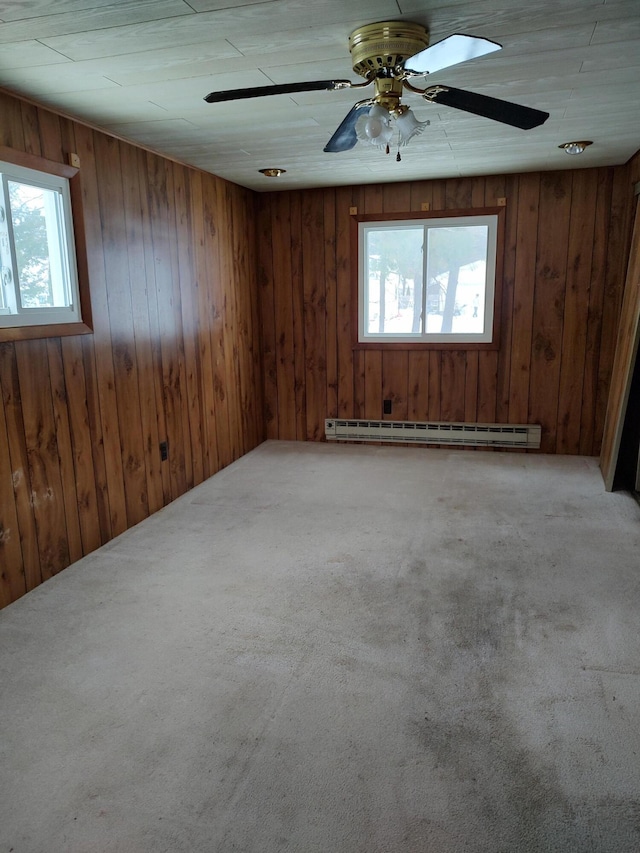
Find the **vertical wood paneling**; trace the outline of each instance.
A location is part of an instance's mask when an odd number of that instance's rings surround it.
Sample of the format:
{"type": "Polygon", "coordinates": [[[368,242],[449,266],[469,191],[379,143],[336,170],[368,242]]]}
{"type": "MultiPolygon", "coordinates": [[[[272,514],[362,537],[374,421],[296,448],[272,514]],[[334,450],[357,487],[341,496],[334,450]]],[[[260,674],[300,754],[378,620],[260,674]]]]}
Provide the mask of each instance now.
{"type": "Polygon", "coordinates": [[[408,416],[408,378],[408,359],[409,353],[405,351],[384,351],[382,355],[382,399],[391,399],[392,407],[392,413],[385,418],[395,420],[406,420],[408,416]]]}
{"type": "MultiPolygon", "coordinates": [[[[106,472],[106,460],[101,422],[94,342],[93,337],[82,337],[81,345],[83,352],[84,376],[84,387],[86,391],[86,395],[89,435],[92,440],[92,453],[96,487],[96,502],[100,529],[101,545],[113,537],[109,504],[109,493],[106,472]]],[[[80,393],[81,384],[76,387],[76,394],[80,393]]]]}
{"type": "Polygon", "coordinates": [[[62,162],[65,160],[62,139],[62,133],[61,122],[59,116],[44,109],[37,109],[38,144],[39,152],[42,156],[55,161],[62,162]]]}
{"type": "Polygon", "coordinates": [[[605,286],[606,264],[613,174],[611,169],[602,169],[599,174],[595,197],[595,210],[591,276],[590,274],[585,367],[583,381],[580,439],[580,453],[586,455],[596,452],[599,445],[596,436],[596,404],[598,393],[598,380],[602,330],[602,317],[605,286]]]}
{"type": "Polygon", "coordinates": [[[230,445],[230,461],[243,454],[243,443],[240,435],[242,416],[240,411],[241,395],[241,382],[237,341],[238,328],[235,292],[235,277],[237,269],[233,230],[233,205],[230,185],[225,183],[220,186],[220,211],[222,233],[226,234],[227,238],[220,246],[221,265],[220,270],[222,290],[221,303],[223,307],[223,344],[229,381],[225,383],[228,402],[228,414],[230,445]]]}
{"type": "Polygon", "coordinates": [[[218,186],[207,181],[204,185],[204,198],[203,215],[205,226],[205,236],[207,249],[204,253],[204,268],[205,280],[203,314],[205,321],[205,328],[200,332],[203,337],[209,336],[211,344],[211,362],[210,369],[204,379],[209,385],[213,395],[210,401],[208,420],[213,427],[214,435],[209,438],[216,466],[226,466],[232,459],[229,431],[228,398],[225,380],[227,369],[224,341],[223,313],[224,307],[221,285],[222,268],[220,260],[221,250],[221,218],[219,214],[218,186]]]}
{"type": "MultiPolygon", "coordinates": [[[[118,421],[118,407],[115,383],[114,354],[112,350],[105,265],[106,259],[102,232],[99,193],[99,181],[96,170],[96,156],[94,152],[94,135],[89,129],[79,126],[76,132],[76,139],[79,156],[82,164],[82,188],[84,200],[85,227],[88,244],[88,260],[94,329],[93,337],[97,394],[97,411],[100,422],[100,433],[103,446],[109,519],[109,537],[122,533],[126,528],[126,509],[123,472],[118,421]]],[[[106,142],[99,147],[106,147],[106,142]]]]}
{"type": "Polygon", "coordinates": [[[412,420],[424,421],[428,419],[429,399],[429,351],[422,350],[408,353],[408,377],[407,381],[408,393],[407,419],[412,420]]]}
{"type": "Polygon", "coordinates": [[[24,147],[27,152],[38,155],[42,154],[42,147],[38,122],[38,108],[32,104],[24,103],[21,104],[22,121],[24,136],[24,147]]]}
{"type": "Polygon", "coordinates": [[[323,198],[324,202],[323,220],[324,224],[324,277],[326,288],[326,319],[325,334],[327,389],[326,413],[322,417],[336,417],[338,413],[338,365],[337,342],[337,269],[336,246],[336,190],[324,190],[323,198]]]}
{"type": "Polygon", "coordinates": [[[152,307],[157,313],[162,371],[162,403],[165,416],[166,434],[169,450],[170,495],[172,500],[185,492],[187,486],[185,440],[189,435],[184,431],[182,370],[183,366],[181,330],[174,309],[174,273],[173,258],[175,234],[171,229],[172,200],[173,190],[170,170],[165,162],[149,153],[146,158],[147,164],[147,188],[152,246],[156,305],[152,307]]]}
{"type": "Polygon", "coordinates": [[[213,236],[210,223],[206,219],[207,208],[204,201],[202,175],[196,174],[192,177],[190,198],[194,265],[193,276],[194,292],[192,296],[197,317],[197,321],[195,326],[198,375],[198,394],[200,401],[202,448],[201,454],[203,475],[206,479],[219,468],[219,461],[216,428],[216,400],[214,384],[213,355],[211,320],[211,309],[207,245],[211,247],[213,236]]]}
{"type": "MultiPolygon", "coordinates": [[[[187,169],[175,166],[174,194],[176,214],[178,265],[182,312],[181,316],[184,341],[184,351],[186,394],[186,410],[189,435],[190,464],[187,464],[187,484],[189,488],[202,482],[204,475],[202,454],[197,451],[203,444],[201,424],[199,385],[199,355],[197,345],[198,316],[195,301],[197,296],[196,283],[193,276],[194,264],[192,236],[193,232],[190,190],[187,169]]],[[[141,394],[148,386],[141,379],[141,394]]]]}
{"type": "Polygon", "coordinates": [[[62,340],[62,345],[65,391],[65,399],[68,409],[75,480],[82,545],[82,553],[86,554],[100,546],[102,540],[95,471],[95,460],[100,454],[100,448],[92,445],[90,420],[87,402],[89,398],[85,379],[84,358],[81,339],[69,337],[62,340]]]}
{"type": "Polygon", "coordinates": [[[296,287],[295,282],[302,282],[304,275],[303,255],[302,210],[301,206],[302,200],[300,194],[294,194],[291,198],[291,255],[292,307],[294,370],[295,380],[294,384],[295,398],[295,437],[299,440],[306,440],[307,434],[306,385],[305,298],[305,288],[300,286],[296,287]]]}
{"type": "Polygon", "coordinates": [[[16,360],[21,399],[29,474],[31,488],[30,501],[34,514],[42,580],[46,580],[67,566],[70,561],[69,546],[62,488],[58,446],[54,417],[46,340],[16,343],[16,360]]]}
{"type": "Polygon", "coordinates": [[[126,471],[127,486],[125,490],[126,527],[136,524],[149,514],[139,400],[138,374],[129,279],[128,244],[134,245],[134,234],[127,231],[122,182],[116,177],[122,174],[119,142],[99,135],[96,141],[96,160],[99,185],[103,244],[105,253],[105,279],[118,420],[118,431],[122,469],[126,471]]]}
{"type": "MultiPolygon", "coordinates": [[[[277,363],[279,438],[285,440],[296,440],[296,433],[295,359],[294,350],[294,325],[291,272],[291,239],[290,194],[278,194],[275,198],[272,210],[272,231],[275,331],[277,363]]],[[[303,282],[301,278],[292,283],[298,288],[303,288],[303,282]]]]}
{"type": "MultiPolygon", "coordinates": [[[[253,194],[206,174],[176,164],[6,95],[0,95],[0,140],[6,145],[65,163],[71,150],[80,156],[85,232],[94,324],[93,335],[27,341],[0,345],[0,604],[5,605],[162,506],[263,440],[259,318],[253,194]],[[169,460],[160,462],[159,442],[168,441],[169,460]]],[[[263,297],[273,289],[270,275],[263,297]]]]}
{"type": "Polygon", "coordinates": [[[432,349],[429,353],[428,394],[428,413],[427,420],[438,421],[442,419],[442,399],[441,386],[442,364],[442,352],[432,349]]]}
{"type": "Polygon", "coordinates": [[[379,350],[368,350],[364,352],[364,406],[363,417],[370,419],[378,419],[382,418],[383,408],[382,399],[382,352],[379,350]]]}
{"type": "Polygon", "coordinates": [[[55,434],[58,454],[68,543],[68,561],[73,562],[81,558],[83,554],[82,539],[80,530],[79,509],[80,503],[76,485],[76,473],[74,463],[71,433],[62,355],[61,340],[51,339],[46,342],[51,386],[55,434]]]}
{"type": "MultiPolygon", "coordinates": [[[[145,151],[135,151],[140,179],[140,217],[144,257],[146,310],[148,315],[150,342],[150,368],[153,379],[153,393],[148,389],[148,404],[154,406],[158,443],[167,441],[167,425],[165,411],[160,329],[158,311],[158,302],[156,296],[156,266],[153,243],[147,171],[147,159],[145,151]]],[[[171,501],[171,485],[170,468],[168,464],[160,464],[161,484],[161,500],[163,504],[171,501]]],[[[141,311],[145,312],[145,302],[141,303],[141,311]]],[[[150,425],[150,435],[153,435],[153,426],[150,425]]],[[[156,481],[156,489],[160,488],[156,481]]]]}
{"type": "Polygon", "coordinates": [[[535,396],[530,395],[528,420],[543,423],[541,450],[548,452],[555,451],[564,312],[564,298],[566,283],[569,224],[571,205],[571,176],[569,172],[544,174],[541,181],[540,200],[540,215],[538,225],[538,244],[533,322],[534,330],[531,363],[531,386],[535,391],[535,396]]]}
{"type": "Polygon", "coordinates": [[[160,461],[158,424],[154,378],[152,341],[147,294],[146,265],[144,251],[144,221],[140,214],[142,207],[137,151],[127,146],[121,146],[121,158],[123,173],[129,177],[123,184],[124,221],[127,237],[127,258],[131,305],[132,341],[135,345],[137,367],[140,421],[142,444],[141,450],[144,457],[143,467],[146,479],[146,491],[148,512],[155,512],[164,505],[161,465],[160,461]]]}
{"type": "Polygon", "coordinates": [[[596,453],[600,453],[600,443],[603,435],[620,314],[626,276],[632,225],[632,212],[635,206],[632,202],[632,186],[628,169],[614,169],[613,173],[607,253],[601,336],[596,403],[596,421],[595,432],[598,437],[596,453]]]}
{"type": "MultiPolygon", "coordinates": [[[[10,474],[15,500],[15,507],[22,550],[22,564],[27,592],[42,582],[35,516],[33,509],[30,467],[28,459],[26,435],[16,357],[14,344],[0,343],[0,379],[5,417],[8,454],[4,453],[10,460],[10,468],[2,470],[2,476],[6,479],[10,474]]],[[[21,567],[10,565],[8,569],[12,575],[21,567]]]]}
{"type": "MultiPolygon", "coordinates": [[[[351,230],[351,220],[348,209],[352,206],[352,193],[350,188],[337,188],[336,193],[335,209],[336,221],[336,322],[337,366],[337,417],[349,417],[351,413],[355,414],[354,393],[354,358],[352,346],[351,259],[350,252],[351,230]]],[[[328,347],[331,341],[327,341],[328,347]]]]}
{"type": "Polygon", "coordinates": [[[443,351],[441,360],[440,405],[440,418],[446,421],[463,422],[465,418],[466,355],[464,351],[443,351]]]}
{"type": "Polygon", "coordinates": [[[466,355],[465,386],[464,422],[477,422],[478,398],[479,374],[479,356],[478,351],[468,351],[466,355]]]}
{"type": "Polygon", "coordinates": [[[357,350],[354,354],[354,393],[353,416],[357,418],[361,417],[365,417],[365,374],[366,370],[365,359],[365,351],[361,350],[357,350]]]}
{"type": "Polygon", "coordinates": [[[0,139],[3,145],[21,150],[25,150],[25,146],[24,129],[21,110],[22,102],[17,99],[4,97],[2,100],[2,120],[0,123],[0,139]]]}
{"type": "Polygon", "coordinates": [[[556,451],[560,453],[579,453],[580,443],[581,415],[589,305],[589,294],[594,236],[595,208],[591,199],[592,188],[588,173],[576,170],[572,175],[572,201],[570,218],[563,329],[562,352],[558,409],[558,430],[556,451]]]}
{"type": "MultiPolygon", "coordinates": [[[[13,490],[12,477],[0,476],[0,607],[4,607],[24,594],[27,590],[23,562],[17,511],[13,490]]],[[[9,447],[8,433],[4,407],[0,405],[0,472],[11,472],[12,468],[9,447]]]]}
{"type": "Polygon", "coordinates": [[[264,400],[264,415],[265,435],[267,439],[277,439],[279,423],[278,385],[276,359],[275,315],[275,293],[273,271],[272,232],[272,210],[273,196],[266,196],[262,204],[258,205],[257,222],[258,260],[258,280],[260,296],[260,312],[262,331],[262,351],[261,356],[263,367],[262,376],[264,400]]]}
{"type": "Polygon", "coordinates": [[[239,193],[230,187],[230,196],[232,212],[232,230],[234,245],[235,263],[234,291],[236,315],[236,348],[240,383],[240,394],[239,405],[241,422],[236,426],[243,455],[262,440],[262,429],[257,428],[257,414],[262,412],[261,383],[255,379],[259,375],[260,363],[255,350],[259,351],[257,309],[257,299],[243,285],[245,281],[255,280],[256,260],[255,243],[256,237],[253,196],[249,191],[239,193]]]}
{"type": "MultiPolygon", "coordinates": [[[[537,234],[537,226],[539,215],[540,178],[538,174],[522,175],[519,182],[514,280],[512,303],[513,305],[511,363],[508,400],[508,421],[514,423],[525,423],[528,417],[533,323],[533,315],[537,241],[531,237],[537,234]]],[[[503,321],[507,317],[503,313],[503,321]]]]}
{"type": "MultiPolygon", "coordinates": [[[[327,413],[326,310],[325,241],[318,237],[324,233],[324,193],[320,191],[311,191],[304,194],[302,200],[302,227],[304,313],[305,391],[307,439],[318,440],[324,436],[324,419],[327,413]]],[[[332,240],[334,224],[330,221],[327,226],[332,240]]]]}
{"type": "Polygon", "coordinates": [[[399,183],[395,184],[388,184],[384,185],[382,194],[383,200],[383,210],[387,213],[400,213],[410,210],[411,206],[411,185],[408,183],[399,183]]]}
{"type": "MultiPolygon", "coordinates": [[[[383,399],[392,399],[392,418],[542,424],[544,451],[593,454],[598,452],[613,354],[611,339],[620,308],[621,260],[628,243],[630,198],[627,168],[462,178],[323,190],[323,223],[309,215],[319,191],[288,192],[259,196],[261,232],[273,247],[274,264],[265,246],[260,245],[260,267],[265,341],[277,338],[288,353],[287,330],[295,326],[298,310],[296,300],[305,299],[305,360],[326,356],[326,372],[307,369],[304,388],[307,413],[318,423],[335,410],[339,417],[383,418],[383,399]],[[434,210],[495,206],[503,197],[506,201],[498,349],[473,351],[360,349],[354,346],[352,302],[352,251],[348,207],[375,214],[420,210],[425,201],[434,210]],[[309,269],[325,269],[322,281],[309,278],[309,269]],[[294,235],[302,228],[302,259],[294,235]],[[321,327],[325,331],[318,351],[314,342],[321,327]],[[314,310],[312,322],[309,317],[312,291],[314,310]]],[[[291,373],[282,366],[275,380],[265,379],[265,418],[274,420],[273,435],[292,436],[297,404],[291,373]]],[[[307,429],[308,438],[322,438],[317,429],[307,429]]]]}

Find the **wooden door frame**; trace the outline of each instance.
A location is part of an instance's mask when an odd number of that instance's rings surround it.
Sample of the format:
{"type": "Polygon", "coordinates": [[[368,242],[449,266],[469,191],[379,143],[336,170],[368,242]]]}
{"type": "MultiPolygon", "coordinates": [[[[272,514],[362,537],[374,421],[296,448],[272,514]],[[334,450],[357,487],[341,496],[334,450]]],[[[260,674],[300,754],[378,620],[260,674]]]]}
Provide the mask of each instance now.
{"type": "Polygon", "coordinates": [[[640,340],[640,183],[636,187],[636,200],[635,217],[616,346],[603,438],[600,465],[607,491],[612,491],[613,487],[634,367],[637,359],[640,340]]]}

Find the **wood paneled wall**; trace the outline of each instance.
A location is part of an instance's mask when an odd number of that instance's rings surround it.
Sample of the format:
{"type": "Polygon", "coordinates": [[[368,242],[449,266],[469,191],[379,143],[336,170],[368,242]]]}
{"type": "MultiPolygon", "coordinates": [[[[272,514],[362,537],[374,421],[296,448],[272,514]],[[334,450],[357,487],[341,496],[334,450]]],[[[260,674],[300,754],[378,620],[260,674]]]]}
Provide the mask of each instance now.
{"type": "Polygon", "coordinates": [[[628,167],[605,168],[274,193],[260,197],[258,219],[259,278],[263,328],[264,390],[267,438],[321,440],[324,435],[324,417],[382,418],[383,399],[393,400],[393,419],[446,420],[469,422],[541,423],[543,452],[597,455],[600,449],[629,241],[632,194],[628,167]],[[351,314],[350,206],[362,213],[417,211],[428,201],[432,210],[494,206],[499,198],[506,198],[506,229],[500,350],[468,351],[354,349],[351,314]]]}
{"type": "Polygon", "coordinates": [[[80,157],[94,330],[93,335],[0,343],[0,606],[9,603],[90,551],[148,516],[257,445],[263,438],[257,280],[256,276],[254,195],[205,173],[182,166],[2,93],[0,97],[0,144],[65,163],[71,151],[80,157]],[[169,460],[160,462],[159,443],[168,441],[169,460]]]}

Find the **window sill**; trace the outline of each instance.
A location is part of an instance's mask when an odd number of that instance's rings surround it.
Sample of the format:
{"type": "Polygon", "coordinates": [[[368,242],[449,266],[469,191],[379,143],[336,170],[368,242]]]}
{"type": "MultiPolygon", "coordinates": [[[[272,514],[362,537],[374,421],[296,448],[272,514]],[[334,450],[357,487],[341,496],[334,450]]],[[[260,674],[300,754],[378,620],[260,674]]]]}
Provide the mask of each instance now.
{"type": "Polygon", "coordinates": [[[79,335],[91,334],[94,330],[84,322],[77,322],[73,323],[65,323],[40,325],[17,327],[0,327],[0,343],[27,340],[52,338],[79,335]]]}
{"type": "Polygon", "coordinates": [[[357,342],[352,345],[352,350],[372,350],[387,351],[391,350],[406,351],[432,350],[437,351],[499,351],[499,341],[495,340],[491,342],[437,342],[415,341],[404,341],[384,342],[380,341],[368,342],[357,342]]]}

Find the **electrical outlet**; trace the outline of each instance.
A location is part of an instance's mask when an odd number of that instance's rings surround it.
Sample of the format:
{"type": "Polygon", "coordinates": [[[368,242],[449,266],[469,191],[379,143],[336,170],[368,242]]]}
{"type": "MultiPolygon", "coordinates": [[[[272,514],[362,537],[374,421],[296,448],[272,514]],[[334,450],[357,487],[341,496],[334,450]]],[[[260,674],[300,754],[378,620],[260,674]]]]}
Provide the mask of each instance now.
{"type": "Polygon", "coordinates": [[[166,461],[168,458],[168,441],[162,441],[159,445],[161,461],[166,461]]]}
{"type": "Polygon", "coordinates": [[[392,412],[392,401],[391,399],[387,399],[383,401],[383,414],[391,414],[392,412]]]}

